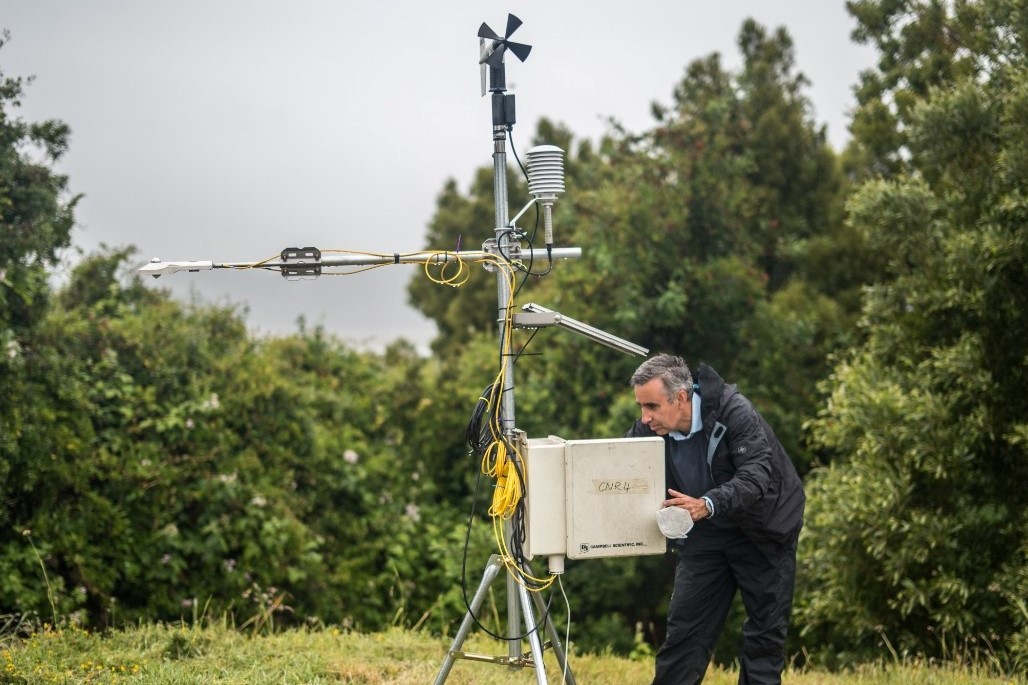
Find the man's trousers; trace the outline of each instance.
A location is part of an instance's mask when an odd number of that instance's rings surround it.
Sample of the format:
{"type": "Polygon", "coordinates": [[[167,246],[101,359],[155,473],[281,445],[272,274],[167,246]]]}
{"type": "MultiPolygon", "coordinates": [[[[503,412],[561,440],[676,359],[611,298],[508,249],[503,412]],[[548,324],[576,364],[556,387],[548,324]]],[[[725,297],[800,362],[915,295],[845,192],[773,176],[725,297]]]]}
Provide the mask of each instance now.
{"type": "Polygon", "coordinates": [[[767,555],[752,544],[738,528],[722,529],[709,525],[694,531],[679,550],[673,592],[669,606],[666,638],[656,657],[656,676],[652,685],[693,685],[702,682],[718,638],[723,628],[737,588],[741,593],[747,617],[743,627],[743,640],[740,652],[740,685],[760,685],[780,683],[785,661],[785,644],[793,598],[798,531],[779,553],[767,555]]]}

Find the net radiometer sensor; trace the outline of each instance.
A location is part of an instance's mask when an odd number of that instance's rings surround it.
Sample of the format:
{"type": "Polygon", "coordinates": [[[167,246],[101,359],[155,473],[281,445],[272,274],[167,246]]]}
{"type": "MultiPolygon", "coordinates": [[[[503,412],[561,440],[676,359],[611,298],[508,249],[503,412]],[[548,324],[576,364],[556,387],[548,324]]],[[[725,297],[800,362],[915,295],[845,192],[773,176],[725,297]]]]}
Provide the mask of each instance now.
{"type": "Polygon", "coordinates": [[[546,438],[528,439],[524,451],[526,478],[526,557],[544,556],[549,558],[550,573],[563,572],[564,557],[578,559],[661,554],[667,550],[667,539],[658,527],[656,514],[665,499],[665,445],[661,437],[643,438],[568,440],[552,436],[546,438]]]}

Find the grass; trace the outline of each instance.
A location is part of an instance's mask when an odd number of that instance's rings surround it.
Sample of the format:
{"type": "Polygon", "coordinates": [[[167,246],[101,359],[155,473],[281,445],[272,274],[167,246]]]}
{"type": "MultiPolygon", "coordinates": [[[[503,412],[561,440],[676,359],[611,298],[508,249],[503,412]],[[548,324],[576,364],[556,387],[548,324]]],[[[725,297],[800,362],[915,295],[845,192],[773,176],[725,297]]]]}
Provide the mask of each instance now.
{"type": "MultiPolygon", "coordinates": [[[[0,685],[78,684],[172,685],[198,683],[262,685],[304,684],[403,685],[434,682],[451,641],[400,629],[371,634],[345,632],[332,628],[313,630],[285,630],[266,635],[245,634],[226,625],[211,624],[203,627],[151,625],[99,634],[75,628],[53,629],[46,627],[28,636],[0,635],[0,685]]],[[[1026,681],[995,675],[973,666],[888,663],[868,666],[846,674],[790,670],[782,680],[787,685],[1015,685],[1026,681]]],[[[572,656],[570,666],[579,685],[648,683],[652,675],[652,658],[636,661],[608,655],[572,656]]],[[[456,685],[499,685],[536,683],[535,673],[530,667],[514,671],[496,664],[457,660],[445,683],[456,685]]],[[[465,651],[493,655],[506,655],[504,644],[473,635],[464,645],[465,651]]],[[[736,670],[712,668],[704,682],[713,685],[734,685],[739,678],[736,670]]],[[[545,660],[548,683],[561,684],[561,672],[549,650],[545,660]]]]}

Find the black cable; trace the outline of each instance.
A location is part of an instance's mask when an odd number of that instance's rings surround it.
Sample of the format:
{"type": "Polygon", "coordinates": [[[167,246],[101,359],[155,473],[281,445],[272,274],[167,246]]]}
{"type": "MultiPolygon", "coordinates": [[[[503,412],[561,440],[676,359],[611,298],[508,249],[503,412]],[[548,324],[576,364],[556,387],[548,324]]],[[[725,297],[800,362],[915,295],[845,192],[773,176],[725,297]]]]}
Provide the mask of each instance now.
{"type": "Polygon", "coordinates": [[[493,384],[489,384],[485,389],[476,403],[465,432],[465,442],[472,451],[479,456],[483,455],[491,441],[488,421],[482,421],[486,416],[492,412],[491,407],[493,403],[491,399],[493,384]]]}
{"type": "MultiPolygon", "coordinates": [[[[528,174],[517,153],[517,149],[513,140],[512,131],[508,130],[508,135],[510,142],[512,153],[525,180],[527,185],[529,181],[528,174]]],[[[533,241],[537,233],[540,220],[540,213],[538,205],[535,206],[535,224],[531,238],[533,241]]]]}
{"type": "MultiPolygon", "coordinates": [[[[528,339],[521,347],[518,351],[513,357],[512,364],[516,364],[519,359],[534,339],[534,338],[538,333],[540,329],[534,328],[528,339]]],[[[533,355],[538,355],[542,353],[533,353],[533,355]]]]}

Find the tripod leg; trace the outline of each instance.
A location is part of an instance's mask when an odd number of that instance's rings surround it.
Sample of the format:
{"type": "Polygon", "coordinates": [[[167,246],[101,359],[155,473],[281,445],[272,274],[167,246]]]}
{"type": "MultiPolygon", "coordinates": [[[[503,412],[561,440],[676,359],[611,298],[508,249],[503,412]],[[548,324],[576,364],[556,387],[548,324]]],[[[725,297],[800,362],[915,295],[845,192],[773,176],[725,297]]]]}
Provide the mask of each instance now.
{"type": "Polygon", "coordinates": [[[451,646],[447,653],[436,679],[433,685],[443,685],[455,661],[454,654],[460,650],[474,623],[474,618],[473,614],[477,614],[485,598],[489,586],[495,579],[502,566],[501,558],[495,554],[490,556],[481,581],[470,603],[469,610],[466,614],[451,646]]]}
{"type": "Polygon", "coordinates": [[[517,587],[521,602],[521,607],[527,635],[535,664],[535,672],[538,685],[548,685],[544,666],[544,654],[542,644],[535,620],[534,613],[527,588],[519,584],[517,587]]]}
{"type": "Polygon", "coordinates": [[[562,672],[562,685],[577,685],[574,677],[567,663],[567,656],[561,641],[561,637],[555,627],[551,617],[547,613],[542,598],[538,593],[533,593],[533,599],[540,616],[546,616],[545,621],[545,627],[553,651],[562,672]]]}

